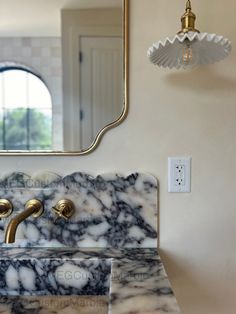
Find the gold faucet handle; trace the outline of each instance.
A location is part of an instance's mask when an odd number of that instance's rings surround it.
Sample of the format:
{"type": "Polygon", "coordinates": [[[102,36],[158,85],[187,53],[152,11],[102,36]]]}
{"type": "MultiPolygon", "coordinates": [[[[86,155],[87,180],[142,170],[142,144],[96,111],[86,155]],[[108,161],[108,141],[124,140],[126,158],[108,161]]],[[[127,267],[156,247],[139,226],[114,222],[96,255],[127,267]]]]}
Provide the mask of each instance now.
{"type": "Polygon", "coordinates": [[[65,199],[63,199],[58,202],[55,207],[52,208],[52,209],[57,216],[55,220],[54,221],[55,223],[58,219],[59,218],[63,218],[66,220],[67,220],[72,217],[75,212],[75,208],[74,204],[71,200],[65,199]]]}
{"type": "Polygon", "coordinates": [[[0,221],[2,218],[6,218],[10,216],[13,210],[13,206],[11,202],[9,200],[5,199],[0,199],[0,221]]]}

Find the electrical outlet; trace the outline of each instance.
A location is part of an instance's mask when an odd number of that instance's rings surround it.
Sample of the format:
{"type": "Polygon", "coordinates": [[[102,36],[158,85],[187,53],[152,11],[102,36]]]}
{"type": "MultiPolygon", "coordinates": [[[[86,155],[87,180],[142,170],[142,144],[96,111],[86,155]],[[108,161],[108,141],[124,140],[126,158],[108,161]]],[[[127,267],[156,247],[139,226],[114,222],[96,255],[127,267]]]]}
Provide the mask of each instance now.
{"type": "Polygon", "coordinates": [[[173,193],[190,193],[191,191],[191,158],[189,157],[184,157],[180,158],[174,157],[176,158],[168,158],[168,192],[173,193]]]}

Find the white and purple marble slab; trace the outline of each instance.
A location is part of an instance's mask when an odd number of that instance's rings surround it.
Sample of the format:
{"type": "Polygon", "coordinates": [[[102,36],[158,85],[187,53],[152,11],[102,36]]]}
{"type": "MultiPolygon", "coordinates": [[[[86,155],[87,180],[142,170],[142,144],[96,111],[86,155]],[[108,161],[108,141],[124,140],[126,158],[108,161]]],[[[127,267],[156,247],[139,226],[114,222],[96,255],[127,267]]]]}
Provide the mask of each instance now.
{"type": "MultiPolygon", "coordinates": [[[[6,249],[1,251],[0,264],[0,307],[7,304],[14,310],[14,303],[26,310],[32,305],[32,300],[40,296],[49,296],[53,297],[58,296],[105,296],[109,297],[109,314],[128,314],[132,313],[139,314],[165,314],[163,313],[175,314],[180,313],[177,303],[160,258],[156,249],[121,249],[117,250],[111,249],[27,249],[20,248],[16,249],[6,249]],[[24,296],[31,296],[33,299],[25,299],[24,296]]],[[[42,308],[34,308],[34,314],[41,313],[42,308]]],[[[96,313],[96,308],[92,308],[93,312],[88,312],[89,314],[96,313]]],[[[46,311],[42,313],[51,313],[46,311]]]]}
{"type": "Polygon", "coordinates": [[[158,242],[158,181],[150,174],[135,173],[125,176],[114,174],[101,175],[93,177],[85,173],[77,172],[64,177],[51,173],[46,173],[35,176],[29,176],[24,173],[15,173],[0,179],[0,198],[7,198],[13,203],[14,209],[11,218],[0,220],[0,313],[9,314],[73,314],[80,313],[92,314],[96,313],[121,314],[175,314],[180,313],[178,306],[157,250],[158,242]],[[44,204],[45,210],[42,216],[36,219],[31,217],[20,224],[16,237],[16,243],[9,245],[4,244],[4,236],[7,224],[12,217],[24,210],[24,206],[27,201],[34,198],[41,200],[44,204]],[[55,216],[52,209],[60,199],[69,199],[74,202],[76,210],[74,216],[67,221],[60,219],[55,222],[55,216]],[[101,299],[102,307],[96,305],[91,307],[76,307],[72,303],[77,304],[84,298],[97,298],[98,305],[101,299]],[[48,304],[43,303],[47,299],[48,304]]]}
{"type": "Polygon", "coordinates": [[[13,203],[14,209],[12,216],[0,221],[0,244],[4,245],[4,234],[8,221],[15,215],[24,210],[24,206],[27,201],[34,198],[43,201],[45,209],[44,214],[37,219],[30,217],[20,224],[16,236],[16,243],[9,246],[24,247],[96,247],[131,248],[139,247],[146,248],[157,247],[158,239],[157,221],[158,213],[158,182],[153,176],[147,174],[135,173],[126,177],[116,174],[100,175],[96,177],[80,172],[62,177],[52,173],[45,173],[34,177],[21,173],[14,173],[0,180],[0,198],[7,198],[13,203]],[[66,198],[74,202],[76,209],[74,216],[68,221],[60,219],[55,222],[55,214],[51,209],[60,200],[66,198]]]}

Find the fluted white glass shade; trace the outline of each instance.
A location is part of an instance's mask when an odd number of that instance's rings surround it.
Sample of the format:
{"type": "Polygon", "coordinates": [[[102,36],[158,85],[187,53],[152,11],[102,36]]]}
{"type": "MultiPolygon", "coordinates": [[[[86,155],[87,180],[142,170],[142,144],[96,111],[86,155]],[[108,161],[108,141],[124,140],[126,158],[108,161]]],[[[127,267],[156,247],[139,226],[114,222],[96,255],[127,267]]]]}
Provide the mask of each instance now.
{"type": "Polygon", "coordinates": [[[178,69],[185,68],[190,68],[194,67],[198,65],[204,65],[216,62],[221,60],[227,57],[231,50],[231,42],[226,38],[214,34],[191,32],[186,33],[181,33],[176,35],[172,38],[166,38],[164,42],[160,41],[154,44],[149,48],[148,53],[148,57],[152,63],[161,67],[170,69],[174,68],[178,69]]]}

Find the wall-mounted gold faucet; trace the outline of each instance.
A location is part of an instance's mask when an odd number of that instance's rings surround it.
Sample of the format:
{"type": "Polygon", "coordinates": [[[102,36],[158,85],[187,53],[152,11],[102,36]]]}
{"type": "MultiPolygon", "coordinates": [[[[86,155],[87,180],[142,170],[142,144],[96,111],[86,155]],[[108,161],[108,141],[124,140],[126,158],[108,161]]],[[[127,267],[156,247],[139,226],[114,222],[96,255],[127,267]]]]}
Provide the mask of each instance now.
{"type": "Polygon", "coordinates": [[[11,202],[9,200],[5,199],[0,199],[0,221],[2,218],[6,218],[10,216],[13,210],[13,206],[11,202]]]}
{"type": "Polygon", "coordinates": [[[29,201],[28,201],[25,206],[25,210],[21,213],[16,216],[12,219],[11,220],[7,227],[5,237],[5,243],[9,244],[10,243],[14,243],[15,241],[15,237],[17,229],[19,225],[19,224],[32,215],[32,216],[36,218],[42,215],[42,214],[44,210],[42,202],[38,200],[34,199],[29,201]]]}

